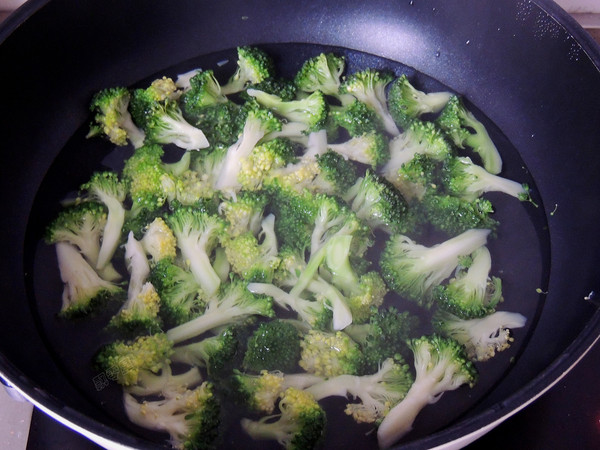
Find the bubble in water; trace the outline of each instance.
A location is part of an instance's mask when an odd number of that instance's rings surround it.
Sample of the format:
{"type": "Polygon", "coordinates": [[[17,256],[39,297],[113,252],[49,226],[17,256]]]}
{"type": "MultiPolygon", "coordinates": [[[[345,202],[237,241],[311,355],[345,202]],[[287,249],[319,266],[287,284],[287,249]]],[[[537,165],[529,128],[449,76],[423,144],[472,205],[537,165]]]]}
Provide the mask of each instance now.
{"type": "Polygon", "coordinates": [[[440,57],[441,53],[440,51],[436,51],[435,56],[436,57],[440,57]]]}

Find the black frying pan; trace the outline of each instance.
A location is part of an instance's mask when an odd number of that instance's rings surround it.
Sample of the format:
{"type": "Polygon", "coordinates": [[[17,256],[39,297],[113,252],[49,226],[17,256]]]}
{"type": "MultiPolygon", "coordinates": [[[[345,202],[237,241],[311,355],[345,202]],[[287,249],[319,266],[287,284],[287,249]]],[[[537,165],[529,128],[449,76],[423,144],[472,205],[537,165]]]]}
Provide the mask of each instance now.
{"type": "MultiPolygon", "coordinates": [[[[596,153],[600,147],[600,50],[580,28],[551,1],[503,1],[306,1],[301,3],[224,1],[30,1],[0,27],[1,145],[5,155],[0,190],[7,213],[1,224],[5,248],[0,270],[4,305],[0,319],[0,371],[4,379],[14,385],[38,406],[79,431],[90,433],[101,443],[137,447],[152,446],[153,438],[123,423],[117,391],[95,391],[90,381],[94,374],[81,360],[94,336],[94,325],[78,324],[69,332],[59,331],[54,313],[56,269],[47,264],[39,238],[58,201],[102,164],[111,164],[110,146],[83,140],[89,115],[86,107],[93,92],[110,85],[134,85],[156,74],[218,62],[240,45],[262,45],[282,61],[298,61],[324,48],[347,53],[353,66],[377,64],[408,73],[426,90],[442,87],[461,93],[491,130],[505,157],[507,175],[532,183],[539,209],[499,205],[498,214],[511,239],[496,250],[508,273],[507,309],[525,309],[530,323],[512,350],[502,357],[515,359],[511,365],[499,358],[498,367],[472,394],[447,393],[436,410],[428,412],[404,443],[407,448],[431,447],[454,441],[464,442],[524,406],[553,385],[594,343],[600,332],[600,314],[589,294],[599,290],[600,247],[596,235],[600,181],[596,174],[600,161],[596,153]]],[[[346,431],[333,441],[344,446],[346,431]]]]}

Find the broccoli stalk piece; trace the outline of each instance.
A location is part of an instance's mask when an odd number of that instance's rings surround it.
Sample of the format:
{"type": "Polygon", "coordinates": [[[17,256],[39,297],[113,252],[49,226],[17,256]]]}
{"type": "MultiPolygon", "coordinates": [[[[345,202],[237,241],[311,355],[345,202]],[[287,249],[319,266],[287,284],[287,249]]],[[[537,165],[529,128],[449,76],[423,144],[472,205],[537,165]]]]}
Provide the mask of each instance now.
{"type": "Polygon", "coordinates": [[[378,370],[374,374],[359,376],[346,374],[335,376],[319,383],[314,384],[306,389],[317,401],[331,396],[350,397],[361,399],[359,403],[349,403],[346,408],[345,413],[353,417],[357,423],[378,423],[383,419],[390,409],[405,397],[413,381],[408,364],[389,358],[384,360],[378,370]]]}
{"type": "Polygon", "coordinates": [[[225,103],[229,101],[226,96],[222,94],[221,87],[212,70],[201,70],[196,72],[189,80],[189,87],[185,89],[180,98],[180,103],[182,111],[185,117],[197,119],[202,115],[204,108],[220,103],[225,103]]]}
{"type": "Polygon", "coordinates": [[[159,261],[165,259],[173,260],[176,255],[176,250],[177,246],[176,239],[172,231],[162,217],[156,217],[145,229],[144,234],[140,242],[144,251],[151,257],[150,264],[155,264],[159,261]]]}
{"type": "Polygon", "coordinates": [[[440,112],[445,106],[451,98],[452,94],[448,92],[438,92],[426,93],[417,89],[412,85],[407,76],[404,74],[393,81],[388,92],[388,106],[390,113],[398,125],[405,129],[413,119],[420,118],[423,114],[440,112]]]}
{"type": "Polygon", "coordinates": [[[446,286],[438,286],[435,290],[434,296],[440,308],[450,312],[463,319],[469,319],[481,317],[494,312],[497,304],[503,301],[502,292],[502,283],[500,278],[488,276],[492,265],[490,251],[484,246],[474,251],[466,268],[460,262],[457,268],[455,277],[449,280],[446,286]]]}
{"type": "Polygon", "coordinates": [[[134,123],[128,109],[131,96],[129,91],[124,87],[112,87],[97,92],[92,98],[90,105],[90,109],[94,114],[94,120],[86,137],[102,136],[107,138],[112,143],[119,146],[125,146],[129,140],[135,149],[143,145],[145,138],[144,132],[137,127],[134,123]]]}
{"type": "Polygon", "coordinates": [[[92,201],[88,201],[74,205],[62,210],[46,229],[45,238],[45,242],[49,244],[55,244],[59,242],[65,242],[73,245],[77,247],[86,260],[92,267],[96,267],[100,248],[100,243],[103,230],[106,224],[107,216],[106,208],[100,203],[92,201]]]}
{"type": "Polygon", "coordinates": [[[394,235],[388,240],[381,256],[380,265],[383,277],[390,287],[399,294],[415,302],[424,307],[429,308],[433,301],[432,293],[436,286],[451,275],[459,263],[461,257],[468,256],[486,243],[490,230],[484,229],[471,229],[455,237],[433,246],[429,247],[419,244],[404,235],[394,235]]]}
{"type": "Polygon", "coordinates": [[[361,373],[363,356],[359,346],[346,334],[341,331],[332,332],[316,330],[310,330],[301,341],[301,352],[299,364],[305,371],[322,377],[329,378],[347,374],[353,375],[361,373]]]}
{"type": "Polygon", "coordinates": [[[284,101],[278,96],[254,89],[248,89],[246,92],[249,96],[254,97],[258,103],[286,119],[289,122],[297,122],[306,125],[307,132],[318,131],[324,128],[328,113],[328,105],[322,92],[317,90],[305,98],[289,101],[284,101]]]}
{"type": "Polygon", "coordinates": [[[356,180],[355,184],[343,194],[343,199],[348,202],[353,211],[373,229],[380,229],[390,234],[406,233],[415,230],[415,219],[410,210],[406,201],[400,192],[388,181],[384,178],[379,176],[371,170],[367,170],[364,176],[356,180]]]}
{"type": "Polygon", "coordinates": [[[254,315],[269,317],[274,315],[271,298],[263,296],[256,296],[247,289],[247,284],[239,280],[233,280],[229,283],[225,284],[217,296],[213,296],[206,301],[206,309],[202,315],[167,331],[167,335],[173,342],[178,343],[200,335],[207,331],[226,325],[233,324],[254,315]]]}
{"type": "Polygon", "coordinates": [[[426,405],[436,403],[444,392],[454,390],[464,384],[472,386],[476,382],[477,376],[476,370],[472,364],[466,357],[460,344],[452,339],[448,339],[434,335],[413,339],[408,343],[414,355],[415,380],[404,399],[395,405],[388,413],[379,426],[377,433],[379,447],[384,449],[390,447],[412,429],[412,425],[418,414],[426,405]]]}
{"type": "Polygon", "coordinates": [[[130,109],[133,120],[145,133],[147,143],[173,144],[186,150],[196,150],[210,146],[203,132],[186,121],[181,110],[177,99],[178,95],[174,82],[167,78],[156,80],[147,88],[134,90],[131,98],[130,109]]]}
{"type": "Polygon", "coordinates": [[[333,144],[329,144],[328,148],[342,155],[346,158],[364,164],[369,165],[375,169],[385,165],[390,156],[387,139],[380,133],[375,131],[371,131],[358,136],[355,136],[344,142],[333,144]]]}
{"type": "Polygon", "coordinates": [[[123,182],[118,179],[118,175],[115,172],[109,171],[95,173],[88,182],[82,185],[80,189],[87,192],[86,198],[93,201],[98,201],[106,206],[108,213],[105,226],[102,233],[102,240],[96,264],[96,270],[102,270],[108,266],[120,242],[121,236],[121,232],[125,219],[125,209],[122,203],[125,201],[126,189],[123,182]]]}
{"type": "Polygon", "coordinates": [[[221,87],[221,91],[223,95],[229,95],[243,91],[248,85],[257,84],[269,78],[273,78],[275,74],[273,61],[267,53],[256,47],[245,46],[237,48],[237,68],[226,84],[221,87]]]}
{"type": "Polygon", "coordinates": [[[206,449],[213,448],[214,442],[218,436],[218,428],[220,421],[220,405],[215,395],[213,383],[204,382],[199,386],[193,389],[187,389],[176,395],[162,398],[139,401],[132,395],[126,392],[124,394],[124,406],[126,414],[130,421],[139,426],[152,430],[165,432],[169,434],[171,443],[175,449],[189,448],[206,449]]]}
{"type": "Polygon", "coordinates": [[[261,440],[275,440],[287,449],[306,449],[315,448],[323,438],[326,424],[326,416],[324,411],[308,392],[291,387],[283,392],[279,405],[280,414],[264,417],[256,421],[245,418],[241,420],[241,425],[245,432],[254,439],[261,440]]]}
{"type": "Polygon", "coordinates": [[[271,371],[261,370],[259,374],[253,374],[243,373],[236,369],[231,379],[232,390],[235,401],[246,406],[250,411],[271,414],[275,408],[277,401],[282,393],[288,388],[305,389],[317,383],[324,381],[324,379],[315,375],[306,373],[286,374],[278,370],[271,371]]]}
{"type": "Polygon", "coordinates": [[[124,391],[137,397],[160,396],[171,398],[180,394],[189,388],[200,385],[202,381],[202,375],[197,367],[192,367],[185,372],[174,375],[170,364],[165,363],[161,369],[156,373],[149,370],[140,370],[136,384],[124,387],[124,391]]]}
{"type": "Polygon", "coordinates": [[[387,107],[386,86],[394,79],[393,74],[373,69],[366,69],[348,76],[346,80],[340,85],[340,92],[353,95],[357,99],[373,109],[382,122],[385,129],[391,136],[397,136],[400,132],[387,107]]]}
{"type": "Polygon", "coordinates": [[[203,300],[204,293],[191,272],[182,268],[169,259],[165,258],[158,261],[151,269],[148,279],[154,286],[161,300],[160,315],[166,325],[172,326],[181,324],[188,321],[202,311],[204,307],[203,300]]]}
{"type": "Polygon", "coordinates": [[[279,370],[285,373],[291,373],[296,366],[300,356],[300,335],[295,326],[288,322],[277,320],[261,323],[248,340],[247,347],[243,362],[243,367],[248,370],[258,372],[265,370],[270,371],[275,370],[279,370]]]}
{"type": "Polygon", "coordinates": [[[95,362],[99,369],[103,370],[115,377],[117,382],[125,387],[137,384],[141,372],[146,371],[157,373],[168,363],[173,350],[173,344],[163,332],[148,336],[140,336],[132,341],[117,340],[102,347],[95,358],[95,362]]]}
{"type": "Polygon", "coordinates": [[[190,207],[181,207],[167,217],[167,221],[177,240],[177,245],[195,278],[205,294],[210,296],[216,293],[221,283],[220,278],[212,265],[210,257],[212,252],[222,237],[225,229],[225,222],[218,217],[190,207]]]}
{"type": "Polygon", "coordinates": [[[469,157],[456,157],[448,160],[444,166],[442,172],[444,185],[450,194],[460,197],[468,201],[472,201],[479,197],[486,192],[502,192],[523,201],[529,201],[529,188],[525,185],[490,173],[482,167],[474,164],[469,157]]]}
{"type": "Polygon", "coordinates": [[[480,361],[486,361],[493,357],[496,353],[508,349],[514,340],[510,330],[523,327],[526,322],[526,318],[518,313],[498,311],[484,317],[465,320],[445,311],[440,310],[435,313],[433,320],[433,325],[436,331],[443,335],[456,340],[465,347],[468,357],[473,360],[480,361]]]}
{"type": "Polygon", "coordinates": [[[490,137],[485,127],[465,106],[459,96],[452,96],[438,117],[435,122],[446,134],[458,148],[470,147],[480,156],[484,166],[487,171],[493,174],[497,174],[501,172],[502,168],[502,159],[496,147],[490,137]]]}
{"type": "Polygon", "coordinates": [[[94,310],[111,298],[122,292],[121,288],[112,282],[102,279],[83,257],[76,247],[67,242],[58,241],[55,245],[56,252],[61,279],[64,285],[60,315],[64,317],[76,317],[84,315],[94,310]]]}
{"type": "Polygon", "coordinates": [[[344,56],[339,56],[332,53],[322,53],[305,61],[300,69],[295,76],[294,81],[299,90],[308,93],[320,91],[324,94],[340,98],[340,93],[341,77],[345,68],[345,60],[344,56]]]}
{"type": "Polygon", "coordinates": [[[250,101],[245,104],[246,116],[242,133],[238,140],[227,149],[223,165],[215,183],[215,188],[222,191],[238,191],[241,187],[238,177],[241,169],[241,161],[249,156],[256,145],[267,133],[281,129],[281,121],[275,117],[271,111],[262,107],[256,101],[250,101]]]}

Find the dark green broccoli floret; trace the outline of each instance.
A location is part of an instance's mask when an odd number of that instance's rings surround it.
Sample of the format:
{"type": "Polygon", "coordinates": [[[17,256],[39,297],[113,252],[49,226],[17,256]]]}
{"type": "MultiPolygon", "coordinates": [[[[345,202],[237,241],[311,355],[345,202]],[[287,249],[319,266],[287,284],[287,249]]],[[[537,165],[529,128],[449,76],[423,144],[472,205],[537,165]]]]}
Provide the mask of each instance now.
{"type": "Polygon", "coordinates": [[[388,105],[390,113],[398,125],[405,129],[409,125],[412,120],[428,113],[437,113],[442,110],[451,97],[450,92],[441,92],[425,93],[415,88],[410,82],[407,76],[403,74],[393,81],[388,92],[388,105]]]}
{"type": "Polygon", "coordinates": [[[198,119],[206,107],[221,103],[225,103],[229,101],[221,92],[221,88],[219,83],[216,79],[212,70],[204,70],[196,73],[189,81],[189,88],[184,91],[180,98],[180,103],[184,117],[188,118],[192,123],[198,119]]]}
{"type": "Polygon", "coordinates": [[[267,79],[275,77],[273,61],[269,55],[261,49],[249,46],[237,47],[237,68],[234,74],[230,78],[227,83],[223,85],[221,90],[224,95],[228,95],[242,91],[249,85],[259,83],[267,79]]]}
{"type": "Polygon", "coordinates": [[[436,286],[449,277],[458,265],[461,257],[468,256],[486,243],[490,230],[482,229],[472,229],[436,245],[429,247],[419,244],[404,235],[394,235],[388,240],[381,256],[380,263],[382,274],[391,289],[408,299],[412,300],[425,307],[430,307],[433,300],[432,293],[436,286]]]}
{"type": "Polygon", "coordinates": [[[501,172],[502,168],[502,159],[496,147],[490,137],[485,127],[465,106],[460,97],[454,95],[446,105],[439,116],[436,120],[436,124],[445,132],[456,146],[463,148],[466,146],[470,147],[480,156],[484,166],[487,171],[493,174],[497,174],[501,172]]]}
{"type": "Polygon", "coordinates": [[[224,200],[219,206],[219,211],[227,224],[226,232],[228,237],[234,237],[249,232],[257,236],[261,229],[261,224],[265,215],[265,209],[269,201],[269,197],[267,193],[263,191],[242,191],[234,198],[224,200]]]}
{"type": "Polygon", "coordinates": [[[243,362],[243,367],[248,370],[259,372],[262,370],[279,370],[285,373],[289,373],[293,371],[296,366],[300,356],[300,335],[295,326],[288,322],[277,320],[267,321],[260,324],[248,341],[246,353],[243,362]]]}
{"type": "Polygon", "coordinates": [[[467,358],[460,344],[454,340],[434,335],[410,340],[409,345],[414,354],[415,380],[404,399],[390,410],[379,426],[377,434],[379,447],[384,449],[391,446],[412,429],[412,424],[419,413],[426,405],[436,402],[444,392],[454,390],[464,384],[473,386],[477,379],[478,375],[474,366],[467,358]]]}
{"type": "Polygon", "coordinates": [[[403,163],[393,180],[393,184],[402,194],[405,199],[410,203],[421,200],[426,194],[439,192],[441,187],[441,176],[440,174],[443,163],[424,153],[416,153],[414,157],[407,162],[403,163]]]}
{"type": "Polygon", "coordinates": [[[241,106],[231,101],[217,103],[204,107],[197,114],[192,123],[197,127],[203,131],[212,149],[221,145],[228,146],[236,142],[243,128],[243,123],[240,119],[244,113],[241,106]]]}
{"type": "Polygon", "coordinates": [[[247,90],[241,92],[240,97],[245,101],[249,100],[251,97],[247,92],[248,89],[253,89],[277,96],[283,101],[290,101],[296,99],[297,87],[292,80],[285,78],[268,78],[257,83],[249,85],[247,90]]]}
{"type": "Polygon", "coordinates": [[[145,137],[144,133],[135,125],[128,110],[131,94],[125,87],[114,87],[101,90],[94,95],[90,104],[90,110],[95,113],[94,122],[91,126],[87,137],[91,137],[100,135],[105,137],[111,142],[119,146],[125,146],[129,140],[135,148],[139,147],[143,144],[145,137]]]}
{"type": "Polygon", "coordinates": [[[352,137],[375,131],[379,132],[383,130],[381,122],[375,111],[361,101],[355,100],[348,104],[341,106],[330,106],[330,117],[336,125],[346,129],[352,137]]]}
{"type": "Polygon", "coordinates": [[[331,53],[322,53],[319,55],[311,58],[305,61],[300,69],[295,76],[294,81],[299,90],[310,93],[320,91],[327,95],[339,96],[339,90],[341,83],[341,77],[345,67],[345,58],[331,53]]]}

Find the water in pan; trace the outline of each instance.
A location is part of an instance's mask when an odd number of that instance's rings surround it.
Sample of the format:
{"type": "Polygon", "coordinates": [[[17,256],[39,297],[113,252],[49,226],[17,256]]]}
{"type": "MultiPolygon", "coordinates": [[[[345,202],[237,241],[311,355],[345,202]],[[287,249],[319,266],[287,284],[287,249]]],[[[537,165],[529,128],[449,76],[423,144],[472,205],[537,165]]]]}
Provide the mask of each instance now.
{"type": "MultiPolygon", "coordinates": [[[[106,383],[90,362],[100,345],[113,339],[103,328],[119,306],[89,319],[70,321],[61,320],[56,314],[60,307],[62,286],[56,265],[54,249],[41,241],[43,229],[57,213],[60,201],[76,190],[79,185],[87,180],[93,171],[105,168],[120,169],[123,160],[131,154],[131,149],[115,148],[107,142],[99,139],[85,140],[88,127],[86,122],[67,144],[50,169],[36,198],[29,234],[38,244],[29,247],[37,249],[32,258],[33,285],[31,303],[37,314],[39,327],[57,362],[74,385],[103,411],[123,424],[125,428],[158,443],[164,442],[165,435],[148,432],[129,423],[122,410],[121,389],[113,380],[106,383]]],[[[487,362],[478,364],[481,379],[472,390],[466,387],[446,394],[436,405],[425,408],[416,421],[414,429],[405,441],[417,439],[453,423],[477,405],[515,363],[529,336],[533,331],[543,295],[536,292],[545,287],[548,278],[549,244],[543,209],[503,195],[488,195],[495,207],[495,217],[500,223],[498,237],[489,241],[493,262],[493,273],[503,278],[504,301],[499,310],[519,312],[528,318],[527,327],[514,331],[515,342],[511,348],[487,362]]],[[[369,67],[393,70],[397,75],[405,73],[419,89],[427,92],[450,90],[435,80],[399,63],[344,49],[295,44],[262,46],[273,57],[282,76],[292,77],[303,61],[323,51],[330,51],[347,56],[347,72],[369,67]]],[[[327,448],[376,448],[376,438],[370,426],[353,424],[352,419],[342,413],[346,401],[339,399],[327,399],[324,404],[328,412],[327,448]]],[[[517,151],[489,119],[469,105],[486,126],[502,155],[504,164],[502,176],[529,184],[535,194],[535,187],[517,151]]],[[[236,58],[235,49],[203,56],[162,71],[158,75],[174,76],[194,68],[213,69],[218,79],[225,79],[234,71],[236,58]]],[[[229,418],[233,430],[224,437],[223,448],[239,447],[250,448],[251,444],[237,425],[239,418],[235,410],[231,410],[229,418]]],[[[416,310],[412,304],[402,303],[398,308],[416,310]]],[[[153,75],[138,83],[142,87],[157,76],[153,75]]],[[[429,332],[428,320],[422,320],[424,333],[429,332]]],[[[265,448],[266,442],[257,442],[255,448],[265,448]]]]}

